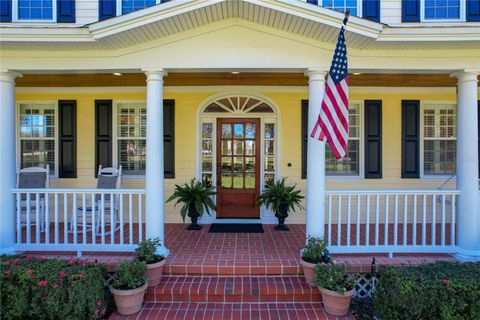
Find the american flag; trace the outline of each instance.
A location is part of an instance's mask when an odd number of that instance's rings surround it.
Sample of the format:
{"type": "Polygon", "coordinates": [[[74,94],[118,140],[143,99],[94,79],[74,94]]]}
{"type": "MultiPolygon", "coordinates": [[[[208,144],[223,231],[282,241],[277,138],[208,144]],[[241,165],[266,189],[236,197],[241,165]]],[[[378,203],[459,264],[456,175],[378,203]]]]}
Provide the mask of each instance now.
{"type": "Polygon", "coordinates": [[[348,106],[348,80],[347,51],[345,42],[344,31],[346,20],[345,18],[344,24],[341,29],[338,38],[335,51],[330,69],[319,116],[315,125],[311,133],[311,137],[327,142],[337,160],[343,158],[347,152],[347,148],[349,127],[348,106]]]}

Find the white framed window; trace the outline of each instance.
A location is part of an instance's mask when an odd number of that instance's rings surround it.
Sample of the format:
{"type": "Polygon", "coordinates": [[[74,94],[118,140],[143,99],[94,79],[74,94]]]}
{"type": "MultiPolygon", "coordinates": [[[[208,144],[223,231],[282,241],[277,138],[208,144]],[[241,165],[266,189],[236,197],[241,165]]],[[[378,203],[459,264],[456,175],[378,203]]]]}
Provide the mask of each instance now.
{"type": "Polygon", "coordinates": [[[340,160],[336,160],[329,146],[326,146],[325,161],[325,165],[326,175],[332,177],[363,177],[363,144],[362,140],[363,132],[363,122],[362,111],[363,107],[361,102],[349,102],[349,128],[348,151],[346,156],[340,160]]]}
{"type": "MultiPolygon", "coordinates": [[[[350,14],[353,16],[361,16],[362,9],[361,4],[362,6],[362,1],[360,0],[321,0],[321,6],[330,9],[342,12],[344,12],[348,9],[350,10],[350,14]]],[[[320,5],[320,0],[319,3],[320,5]]]]}
{"type": "Polygon", "coordinates": [[[160,3],[162,1],[160,0],[116,0],[117,2],[117,16],[121,15],[126,14],[153,6],[160,3]]]}
{"type": "Polygon", "coordinates": [[[12,0],[12,20],[19,22],[55,22],[57,14],[56,13],[57,9],[56,8],[56,0],[12,0]]]}
{"type": "Polygon", "coordinates": [[[50,174],[54,177],[58,177],[58,145],[57,141],[58,135],[58,127],[57,102],[17,102],[17,109],[18,118],[17,129],[17,161],[20,168],[33,167],[40,167],[45,168],[48,164],[50,168],[50,174]]]}
{"type": "Polygon", "coordinates": [[[130,176],[141,176],[145,175],[146,167],[146,116],[147,118],[146,103],[143,101],[120,101],[115,103],[114,124],[114,165],[117,166],[121,165],[123,174],[130,176]]]}
{"type": "Polygon", "coordinates": [[[422,176],[450,176],[455,174],[456,170],[456,136],[457,114],[457,107],[455,102],[426,102],[422,104],[421,115],[421,160],[422,166],[421,168],[422,176]]]}
{"type": "Polygon", "coordinates": [[[422,21],[465,21],[466,18],[465,15],[466,0],[421,0],[421,15],[422,21]]]}

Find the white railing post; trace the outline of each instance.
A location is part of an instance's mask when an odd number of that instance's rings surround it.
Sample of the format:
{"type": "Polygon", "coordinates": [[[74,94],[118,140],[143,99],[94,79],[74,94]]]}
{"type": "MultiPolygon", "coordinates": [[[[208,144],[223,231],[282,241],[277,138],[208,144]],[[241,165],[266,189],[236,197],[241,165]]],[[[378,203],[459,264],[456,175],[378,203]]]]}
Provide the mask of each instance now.
{"type": "Polygon", "coordinates": [[[169,250],[165,247],[164,238],[164,155],[163,130],[163,78],[167,73],[163,70],[144,70],[147,77],[147,99],[146,162],[146,238],[159,238],[163,246],[160,248],[158,253],[167,256],[169,250]]]}
{"type": "MultiPolygon", "coordinates": [[[[307,170],[306,208],[306,236],[324,237],[325,219],[325,142],[308,137],[307,170]]],[[[310,69],[305,74],[309,79],[309,90],[308,135],[314,127],[318,117],[325,88],[325,78],[326,72],[323,70],[314,70],[310,69]]],[[[331,239],[331,233],[327,236],[331,239]]]]}
{"type": "Polygon", "coordinates": [[[478,164],[479,158],[477,146],[478,140],[478,78],[478,71],[474,72],[460,71],[451,75],[457,79],[457,155],[456,160],[457,176],[456,180],[457,188],[460,192],[458,203],[458,217],[457,222],[458,230],[457,234],[458,238],[458,248],[457,257],[463,260],[480,260],[480,224],[478,190],[479,190],[478,175],[479,177],[478,164]]]}
{"type": "Polygon", "coordinates": [[[13,247],[16,238],[15,217],[15,199],[11,193],[11,189],[15,187],[16,181],[16,144],[15,125],[16,121],[15,116],[15,78],[21,74],[5,70],[0,70],[0,156],[0,168],[2,168],[2,175],[0,181],[0,254],[7,254],[14,253],[13,247]]]}

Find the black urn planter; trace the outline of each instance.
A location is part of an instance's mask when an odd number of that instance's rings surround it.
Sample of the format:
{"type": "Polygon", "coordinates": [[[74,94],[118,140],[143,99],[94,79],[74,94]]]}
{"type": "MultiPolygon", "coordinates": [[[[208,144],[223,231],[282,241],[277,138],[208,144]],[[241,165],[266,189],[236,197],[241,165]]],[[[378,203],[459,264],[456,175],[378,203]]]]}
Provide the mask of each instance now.
{"type": "Polygon", "coordinates": [[[285,225],[285,220],[288,216],[288,203],[281,203],[279,207],[278,214],[277,212],[276,216],[278,220],[278,224],[275,228],[275,230],[284,231],[285,231],[289,230],[288,226],[285,225]]]}
{"type": "Polygon", "coordinates": [[[198,219],[200,216],[200,214],[199,214],[194,206],[190,206],[188,213],[188,215],[191,219],[191,223],[187,228],[187,230],[200,230],[201,228],[201,226],[197,223],[198,219]]]}

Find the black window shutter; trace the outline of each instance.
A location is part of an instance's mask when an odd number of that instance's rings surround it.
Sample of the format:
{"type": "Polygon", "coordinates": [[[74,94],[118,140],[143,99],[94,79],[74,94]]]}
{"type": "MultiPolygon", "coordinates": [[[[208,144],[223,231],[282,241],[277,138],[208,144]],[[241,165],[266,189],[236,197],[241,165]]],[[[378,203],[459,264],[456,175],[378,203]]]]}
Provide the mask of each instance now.
{"type": "Polygon", "coordinates": [[[365,178],[370,179],[378,179],[382,178],[382,100],[366,100],[364,105],[365,123],[365,178]]]}
{"type": "Polygon", "coordinates": [[[11,22],[12,20],[12,0],[0,0],[0,22],[11,22]]]}
{"type": "Polygon", "coordinates": [[[174,140],[175,132],[175,100],[163,100],[163,109],[164,139],[164,178],[171,179],[175,179],[175,138],[174,140]]]}
{"type": "Polygon", "coordinates": [[[466,3],[466,18],[467,22],[479,22],[480,20],[480,0],[467,0],[466,3]]]}
{"type": "Polygon", "coordinates": [[[308,135],[308,108],[309,100],[302,100],[301,103],[301,178],[306,180],[307,176],[307,157],[308,135]]]}
{"type": "Polygon", "coordinates": [[[75,0],[57,0],[57,22],[62,23],[75,23],[75,0]]]}
{"type": "Polygon", "coordinates": [[[76,100],[61,100],[58,102],[59,108],[59,178],[77,178],[77,165],[76,157],[77,159],[76,144],[76,100]]]}
{"type": "Polygon", "coordinates": [[[99,0],[99,21],[101,21],[112,18],[116,16],[116,0],[99,0]]]}
{"type": "Polygon", "coordinates": [[[363,0],[362,5],[362,15],[364,19],[366,19],[377,22],[380,22],[380,0],[363,0]]]}
{"type": "Polygon", "coordinates": [[[420,0],[402,0],[402,22],[420,22],[420,0]]]}
{"type": "Polygon", "coordinates": [[[419,162],[420,154],[420,112],[420,101],[416,100],[402,100],[402,167],[401,178],[419,178],[420,174],[420,160],[419,162]]]}
{"type": "Polygon", "coordinates": [[[95,100],[95,167],[94,169],[95,177],[97,177],[99,164],[103,167],[112,167],[112,130],[112,115],[113,107],[112,100],[95,100]]]}
{"type": "Polygon", "coordinates": [[[314,5],[318,5],[318,3],[319,5],[318,0],[307,0],[307,3],[314,4],[314,5]]]}

